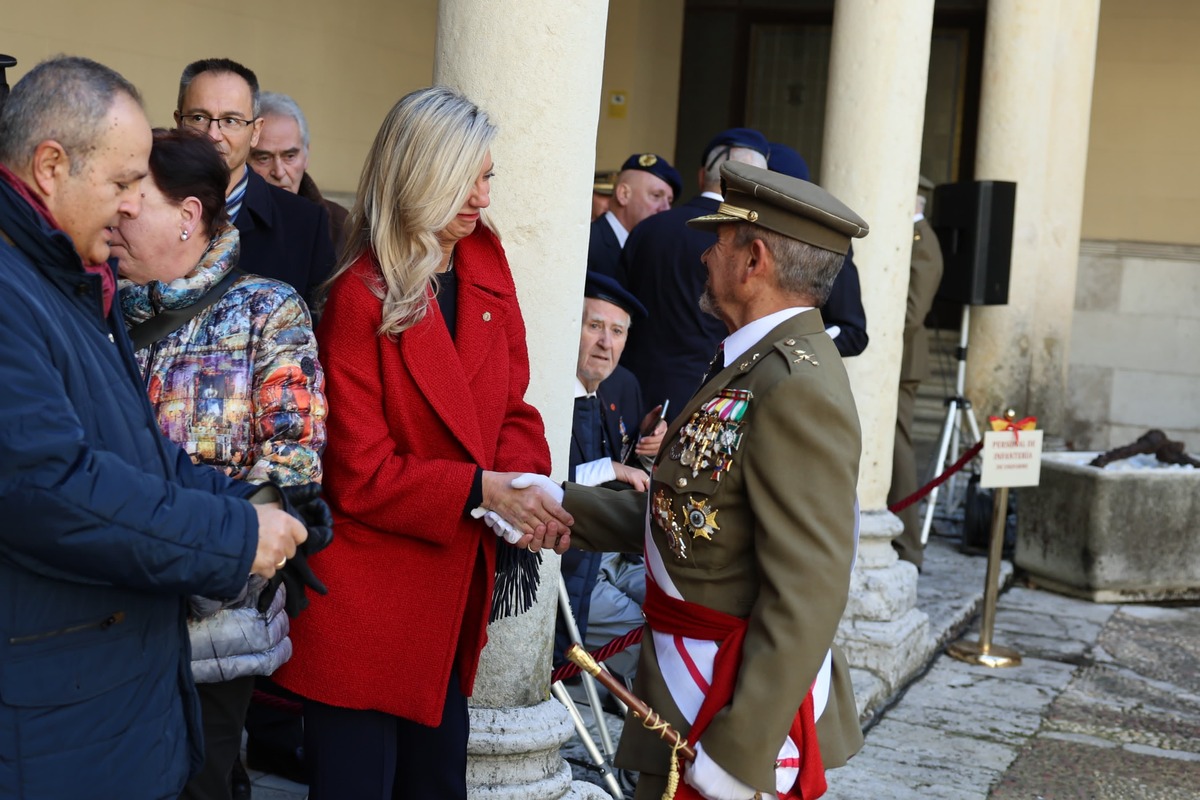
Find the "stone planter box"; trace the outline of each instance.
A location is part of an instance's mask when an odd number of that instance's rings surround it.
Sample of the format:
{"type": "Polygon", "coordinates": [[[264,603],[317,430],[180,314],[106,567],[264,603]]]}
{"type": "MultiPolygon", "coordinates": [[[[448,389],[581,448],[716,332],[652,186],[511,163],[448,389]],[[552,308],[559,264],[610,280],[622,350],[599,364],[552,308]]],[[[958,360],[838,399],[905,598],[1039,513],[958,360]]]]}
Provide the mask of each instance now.
{"type": "Polygon", "coordinates": [[[1043,454],[1039,487],[1019,489],[1018,529],[1014,561],[1038,586],[1098,602],[1200,600],[1200,470],[1180,468],[1120,469],[1111,464],[1106,470],[1087,465],[1097,453],[1063,452],[1043,454]]]}

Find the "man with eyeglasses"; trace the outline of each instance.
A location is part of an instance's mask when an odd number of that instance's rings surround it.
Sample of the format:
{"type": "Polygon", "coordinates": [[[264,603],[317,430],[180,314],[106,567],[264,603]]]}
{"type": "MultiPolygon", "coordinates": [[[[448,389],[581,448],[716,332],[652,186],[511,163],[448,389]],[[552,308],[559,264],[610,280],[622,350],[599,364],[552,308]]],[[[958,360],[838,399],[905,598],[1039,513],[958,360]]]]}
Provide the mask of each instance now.
{"type": "Polygon", "coordinates": [[[262,134],[263,120],[260,116],[259,84],[254,72],[231,59],[206,59],[190,63],[181,74],[175,118],[177,125],[205,134],[214,142],[230,170],[226,207],[242,238],[239,265],[243,270],[289,283],[312,305],[317,289],[333,268],[334,254],[328,215],[325,208],[270,184],[247,167],[248,156],[262,134]]]}
{"type": "Polygon", "coordinates": [[[294,99],[285,94],[270,91],[261,93],[260,108],[262,127],[258,142],[251,148],[249,166],[269,183],[324,207],[329,216],[332,238],[336,248],[340,251],[348,211],[345,207],[324,197],[307,169],[309,160],[310,140],[306,117],[294,99]]]}

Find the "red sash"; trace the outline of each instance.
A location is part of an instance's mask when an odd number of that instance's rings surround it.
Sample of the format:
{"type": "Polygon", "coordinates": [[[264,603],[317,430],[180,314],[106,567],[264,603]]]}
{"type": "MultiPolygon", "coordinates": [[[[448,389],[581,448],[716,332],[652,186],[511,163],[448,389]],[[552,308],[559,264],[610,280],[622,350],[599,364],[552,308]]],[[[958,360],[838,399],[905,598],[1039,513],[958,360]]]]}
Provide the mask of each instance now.
{"type": "MultiPolygon", "coordinates": [[[[651,580],[647,580],[643,610],[650,627],[657,632],[688,638],[720,642],[714,661],[711,685],[703,700],[687,736],[688,744],[695,745],[716,714],[731,701],[742,656],[742,648],[748,624],[746,620],[693,603],[668,596],[651,580]]],[[[799,765],[799,775],[794,788],[777,796],[786,800],[815,800],[823,795],[827,788],[815,724],[811,686],[793,720],[789,733],[800,752],[799,765]]],[[[681,783],[675,796],[680,800],[703,800],[689,784],[681,783]]]]}

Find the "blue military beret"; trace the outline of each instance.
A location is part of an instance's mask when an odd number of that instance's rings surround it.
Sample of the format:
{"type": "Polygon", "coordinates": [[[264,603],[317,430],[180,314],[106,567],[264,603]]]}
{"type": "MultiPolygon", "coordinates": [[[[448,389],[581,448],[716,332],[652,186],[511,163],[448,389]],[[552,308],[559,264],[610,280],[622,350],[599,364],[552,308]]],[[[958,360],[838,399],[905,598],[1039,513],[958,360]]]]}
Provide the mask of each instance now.
{"type": "Polygon", "coordinates": [[[632,170],[644,171],[654,175],[664,181],[672,188],[673,193],[677,198],[682,192],[682,180],[678,171],[665,159],[653,153],[633,154],[621,166],[621,171],[632,170]]]}
{"type": "Polygon", "coordinates": [[[631,293],[612,277],[593,271],[587,271],[585,285],[585,297],[602,300],[614,304],[626,311],[632,318],[647,317],[647,311],[643,304],[631,293]]]}
{"type": "Polygon", "coordinates": [[[806,181],[810,180],[810,175],[808,167],[805,161],[797,151],[785,144],[771,142],[770,147],[770,153],[768,159],[768,169],[776,172],[806,181]]]}
{"type": "Polygon", "coordinates": [[[770,156],[770,146],[765,136],[757,130],[746,128],[731,128],[717,134],[710,141],[701,153],[701,165],[707,168],[711,162],[713,151],[722,148],[728,149],[739,147],[754,150],[766,157],[770,156]]]}

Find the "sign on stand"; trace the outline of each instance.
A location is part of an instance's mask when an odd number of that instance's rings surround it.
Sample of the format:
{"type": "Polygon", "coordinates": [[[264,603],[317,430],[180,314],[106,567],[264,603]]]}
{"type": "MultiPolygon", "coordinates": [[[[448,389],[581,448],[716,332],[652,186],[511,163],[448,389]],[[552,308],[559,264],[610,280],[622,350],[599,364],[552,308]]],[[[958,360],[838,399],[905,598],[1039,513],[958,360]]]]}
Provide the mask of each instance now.
{"type": "Polygon", "coordinates": [[[985,432],[984,437],[980,486],[987,488],[1035,486],[1039,484],[1043,434],[1041,430],[1005,430],[985,432]]]}

